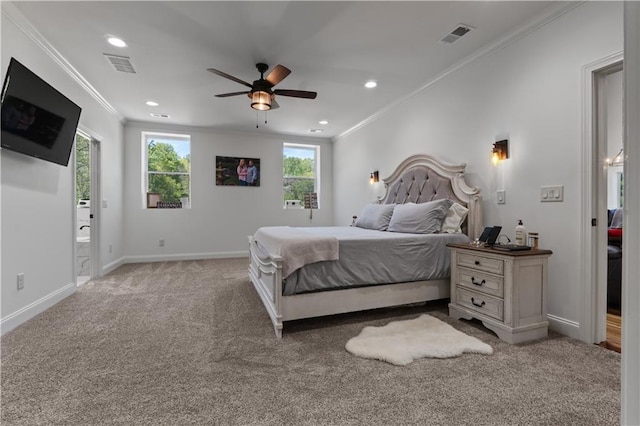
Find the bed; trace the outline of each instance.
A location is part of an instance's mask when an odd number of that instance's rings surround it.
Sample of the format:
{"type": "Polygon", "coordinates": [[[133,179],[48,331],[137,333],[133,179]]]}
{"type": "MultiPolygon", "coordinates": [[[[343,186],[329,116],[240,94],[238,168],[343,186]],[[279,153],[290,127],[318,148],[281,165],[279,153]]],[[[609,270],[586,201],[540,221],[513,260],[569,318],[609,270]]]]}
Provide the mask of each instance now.
{"type": "Polygon", "coordinates": [[[283,227],[266,227],[258,229],[254,235],[248,237],[250,254],[249,277],[265,307],[273,325],[276,336],[281,339],[284,322],[293,320],[449,298],[449,253],[446,244],[472,240],[478,237],[482,228],[481,207],[481,196],[478,188],[469,186],[464,179],[465,165],[447,165],[426,154],[412,156],[403,161],[390,176],[383,179],[386,193],[377,203],[365,206],[361,214],[376,210],[376,221],[385,212],[391,210],[385,226],[380,225],[368,226],[365,216],[358,217],[358,226],[299,228],[283,227]],[[421,208],[429,215],[441,215],[444,207],[448,221],[452,210],[461,206],[466,211],[458,232],[450,233],[423,229],[417,233],[403,228],[421,208]]]}

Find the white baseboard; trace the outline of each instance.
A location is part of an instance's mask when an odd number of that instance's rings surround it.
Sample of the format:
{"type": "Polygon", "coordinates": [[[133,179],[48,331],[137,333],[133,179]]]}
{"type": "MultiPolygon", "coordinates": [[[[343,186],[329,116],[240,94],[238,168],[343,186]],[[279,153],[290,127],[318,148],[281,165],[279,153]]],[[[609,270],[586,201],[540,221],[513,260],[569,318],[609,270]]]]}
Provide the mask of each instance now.
{"type": "Polygon", "coordinates": [[[19,310],[8,315],[0,320],[0,335],[3,335],[7,332],[13,329],[51,307],[65,298],[76,292],[76,283],[72,282],[57,290],[20,309],[19,310]]]}
{"type": "Polygon", "coordinates": [[[124,257],[122,257],[108,264],[103,266],[102,271],[102,275],[105,275],[113,271],[119,267],[125,264],[126,262],[124,257]]]}
{"type": "Polygon", "coordinates": [[[554,331],[572,338],[580,339],[580,325],[578,322],[567,320],[567,319],[548,314],[547,319],[549,322],[549,328],[554,331]]]}
{"type": "Polygon", "coordinates": [[[159,255],[129,256],[124,258],[124,263],[136,263],[153,262],[172,261],[191,260],[214,259],[228,258],[245,257],[249,258],[249,252],[248,251],[228,252],[204,253],[189,253],[181,254],[159,255]]]}

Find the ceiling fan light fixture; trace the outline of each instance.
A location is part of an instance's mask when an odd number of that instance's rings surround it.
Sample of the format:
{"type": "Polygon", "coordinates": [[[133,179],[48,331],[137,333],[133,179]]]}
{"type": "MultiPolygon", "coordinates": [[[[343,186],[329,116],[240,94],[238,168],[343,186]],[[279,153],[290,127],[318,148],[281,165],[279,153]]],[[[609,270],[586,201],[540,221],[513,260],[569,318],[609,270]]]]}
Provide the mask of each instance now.
{"type": "Polygon", "coordinates": [[[256,91],[251,94],[252,103],[251,104],[251,108],[261,111],[265,111],[271,109],[271,95],[264,91],[256,91]]]}

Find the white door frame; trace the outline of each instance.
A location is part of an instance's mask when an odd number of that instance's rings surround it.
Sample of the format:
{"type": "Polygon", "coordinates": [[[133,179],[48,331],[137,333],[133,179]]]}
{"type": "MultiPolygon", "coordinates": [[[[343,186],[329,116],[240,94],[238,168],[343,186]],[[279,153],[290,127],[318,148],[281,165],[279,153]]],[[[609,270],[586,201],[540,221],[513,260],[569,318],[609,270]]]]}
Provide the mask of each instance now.
{"type": "Polygon", "coordinates": [[[582,112],[583,116],[582,143],[582,164],[581,251],[581,263],[584,267],[581,273],[581,280],[585,287],[580,327],[580,339],[589,343],[598,343],[606,339],[606,263],[607,259],[606,208],[606,198],[601,195],[606,193],[606,178],[605,159],[607,155],[605,148],[598,141],[606,127],[603,123],[604,117],[600,117],[598,123],[594,119],[598,107],[597,103],[602,101],[602,85],[597,83],[604,75],[618,71],[623,58],[623,52],[617,52],[584,66],[582,70],[583,99],[582,112]],[[597,226],[592,225],[592,219],[596,220],[597,226]]]}
{"type": "Polygon", "coordinates": [[[101,162],[101,142],[97,139],[91,136],[90,141],[90,197],[91,197],[90,212],[90,279],[101,277],[101,260],[100,243],[101,217],[100,213],[101,203],[101,181],[100,183],[101,172],[100,168],[101,162]]]}
{"type": "MultiPolygon", "coordinates": [[[[90,140],[89,149],[90,177],[90,279],[98,278],[102,275],[100,242],[101,238],[101,222],[100,218],[101,198],[101,138],[94,132],[80,124],[77,131],[90,140]]],[[[75,213],[75,188],[76,174],[74,170],[74,185],[73,189],[74,211],[75,213]]],[[[74,276],[78,275],[75,265],[76,260],[75,245],[74,240],[74,276]]],[[[74,223],[74,228],[77,227],[74,223]]],[[[74,221],[76,220],[74,214],[74,221]]]]}

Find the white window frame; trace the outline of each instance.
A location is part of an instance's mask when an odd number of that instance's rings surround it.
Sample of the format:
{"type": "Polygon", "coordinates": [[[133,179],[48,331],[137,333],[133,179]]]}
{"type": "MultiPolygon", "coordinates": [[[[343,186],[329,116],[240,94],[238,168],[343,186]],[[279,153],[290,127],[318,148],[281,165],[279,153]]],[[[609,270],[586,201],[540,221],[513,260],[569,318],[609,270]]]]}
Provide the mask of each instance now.
{"type": "MultiPolygon", "coordinates": [[[[311,151],[314,151],[314,189],[317,194],[318,198],[318,209],[320,209],[321,201],[320,175],[321,175],[320,169],[321,164],[320,159],[320,146],[313,144],[307,144],[297,143],[283,142],[282,151],[282,157],[284,162],[285,148],[303,149],[311,151]]],[[[282,196],[283,208],[286,208],[286,202],[284,199],[284,190],[282,196]]],[[[282,178],[285,179],[284,170],[283,172],[282,178]]]]}
{"type": "Polygon", "coordinates": [[[192,181],[191,177],[192,173],[193,161],[191,141],[191,135],[187,134],[156,132],[141,132],[142,165],[141,163],[142,177],[141,182],[142,186],[141,191],[142,207],[147,210],[147,195],[149,184],[148,161],[148,140],[155,137],[156,138],[183,139],[189,143],[189,154],[191,155],[189,173],[177,172],[165,172],[162,174],[173,174],[188,175],[189,179],[189,192],[188,196],[189,200],[188,206],[182,208],[191,208],[192,202],[191,191],[192,193],[192,181]]]}

